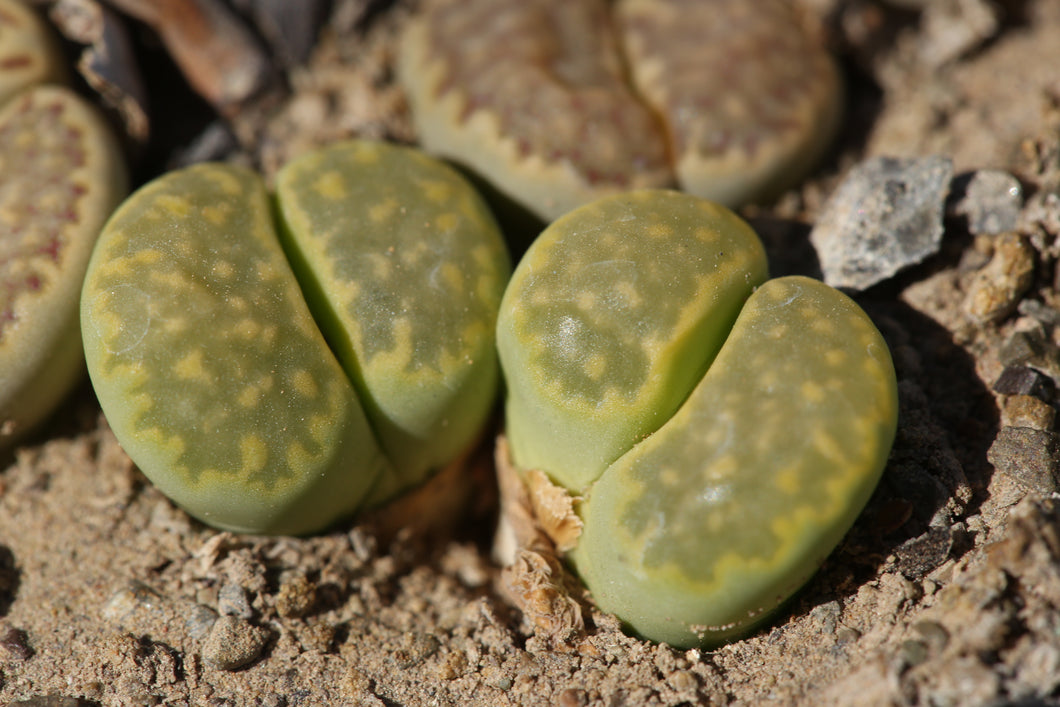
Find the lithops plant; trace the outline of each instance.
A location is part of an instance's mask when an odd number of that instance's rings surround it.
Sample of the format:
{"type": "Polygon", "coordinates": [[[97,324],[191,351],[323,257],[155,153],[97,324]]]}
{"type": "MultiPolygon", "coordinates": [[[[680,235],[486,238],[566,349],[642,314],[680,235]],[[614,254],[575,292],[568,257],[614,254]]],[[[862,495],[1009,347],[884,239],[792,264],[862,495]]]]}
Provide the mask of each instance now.
{"type": "Polygon", "coordinates": [[[407,92],[415,127],[424,148],[471,168],[512,199],[547,222],[601,195],[632,188],[671,186],[730,205],[768,197],[798,181],[820,157],[838,126],[842,92],[836,66],[792,4],[784,0],[578,0],[428,0],[403,36],[398,75],[407,92]]]}
{"type": "Polygon", "coordinates": [[[847,296],[815,280],[797,276],[768,280],[762,247],[752,230],[730,211],[710,202],[676,192],[647,190],[604,198],[576,210],[548,226],[519,264],[505,294],[498,322],[498,345],[508,390],[506,413],[513,460],[523,470],[538,469],[579,497],[583,529],[570,558],[601,608],[615,613],[642,636],[680,646],[718,643],[746,632],[763,620],[808,579],[853,523],[878,481],[893,441],[897,415],[896,378],[886,345],[866,314],[847,296]]]}
{"type": "Polygon", "coordinates": [[[23,0],[0,0],[0,103],[5,102],[21,90],[37,84],[61,81],[66,73],[62,57],[49,30],[43,22],[23,0]]]}
{"type": "Polygon", "coordinates": [[[337,144],[295,160],[278,174],[274,210],[261,177],[247,170],[224,164],[203,164],[165,175],[130,196],[107,224],[90,263],[82,298],[82,324],[89,371],[106,417],[129,455],[159,488],[195,516],[215,526],[237,531],[300,534],[318,530],[372,502],[380,503],[412,485],[474,443],[488,415],[498,380],[492,328],[510,264],[498,231],[482,201],[458,173],[412,149],[357,141],[337,144]]]}
{"type": "Polygon", "coordinates": [[[66,88],[35,83],[61,74],[59,57],[41,21],[20,2],[0,1],[0,446],[6,446],[44,419],[83,375],[84,365],[78,325],[78,303],[80,287],[95,240],[107,216],[126,193],[127,181],[122,153],[108,126],[92,107],[66,88]]]}

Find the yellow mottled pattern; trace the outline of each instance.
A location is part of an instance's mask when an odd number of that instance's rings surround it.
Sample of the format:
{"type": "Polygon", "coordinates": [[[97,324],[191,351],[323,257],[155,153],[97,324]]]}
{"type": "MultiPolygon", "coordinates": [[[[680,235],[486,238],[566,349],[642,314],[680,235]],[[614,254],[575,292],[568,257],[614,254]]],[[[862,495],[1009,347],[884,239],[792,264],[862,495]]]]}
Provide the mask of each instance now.
{"type": "Polygon", "coordinates": [[[241,483],[265,497],[280,498],[305,481],[308,470],[326,464],[336,445],[334,436],[355,403],[350,387],[317,331],[272,230],[268,203],[260,178],[236,167],[205,164],[170,174],[150,184],[118,210],[101,239],[86,282],[84,298],[86,344],[93,381],[113,427],[136,460],[154,480],[184,503],[191,497],[204,504],[210,488],[241,483]],[[275,377],[297,360],[300,373],[294,376],[303,395],[277,397],[275,377]],[[304,393],[306,379],[331,380],[348,392],[318,401],[304,393]],[[300,443],[302,467],[289,466],[287,446],[300,443]]]}
{"type": "Polygon", "coordinates": [[[193,208],[191,203],[188,199],[178,195],[170,194],[159,195],[156,201],[157,213],[159,219],[171,217],[181,218],[186,218],[193,208]]]}
{"type": "Polygon", "coordinates": [[[227,280],[232,278],[236,271],[232,263],[224,261],[216,261],[212,267],[212,273],[216,276],[221,279],[227,280]]]}
{"type": "Polygon", "coordinates": [[[180,379],[191,380],[209,381],[210,377],[205,368],[203,362],[203,353],[201,349],[193,349],[177,361],[174,367],[174,372],[180,379]]]}
{"type": "Polygon", "coordinates": [[[450,212],[446,212],[438,215],[434,220],[434,226],[441,231],[448,232],[455,230],[460,225],[460,218],[457,214],[450,212]]]}
{"type": "MultiPolygon", "coordinates": [[[[591,491],[585,514],[587,532],[575,559],[603,608],[620,614],[647,635],[683,646],[700,642],[690,625],[746,627],[773,608],[804,581],[852,523],[878,481],[893,439],[897,413],[896,383],[885,345],[862,311],[845,296],[817,281],[794,277],[768,281],[748,300],[726,343],[700,384],[672,419],[610,467],[591,491]]],[[[733,634],[719,629],[713,640],[733,634]]]]}
{"type": "Polygon", "coordinates": [[[435,180],[420,180],[418,185],[422,191],[422,196],[427,200],[441,207],[446,207],[450,205],[454,197],[454,191],[451,183],[447,181],[435,180]]]}
{"type": "Polygon", "coordinates": [[[251,433],[242,435],[239,443],[243,469],[246,473],[251,474],[257,473],[264,469],[268,461],[269,452],[267,446],[260,436],[256,434],[251,433]]]}
{"type": "Polygon", "coordinates": [[[596,380],[601,378],[607,374],[607,361],[604,356],[597,354],[587,358],[584,363],[585,375],[591,379],[596,380]]]}
{"type": "Polygon", "coordinates": [[[215,226],[224,226],[231,218],[231,204],[220,204],[209,206],[202,208],[200,212],[203,218],[211,224],[215,226]]]}
{"type": "Polygon", "coordinates": [[[382,225],[394,217],[398,213],[400,206],[400,202],[395,197],[390,197],[378,202],[368,205],[368,214],[370,219],[373,223],[382,225]]]}
{"type": "Polygon", "coordinates": [[[744,300],[766,275],[765,253],[754,232],[733,213],[697,198],[668,191],[640,191],[602,199],[571,212],[548,227],[525,255],[506,292],[498,327],[498,345],[508,385],[507,423],[517,464],[542,469],[577,492],[583,489],[612,461],[667,420],[686,397],[718,349],[744,300]]]}
{"type": "Polygon", "coordinates": [[[482,201],[455,171],[411,149],[351,140],[305,156],[285,167],[277,177],[277,192],[289,246],[310,285],[310,303],[327,313],[321,318],[329,339],[359,391],[386,450],[413,483],[458,450],[478,429],[489,405],[485,394],[496,386],[492,332],[498,304],[508,272],[507,257],[497,229],[482,201]],[[320,187],[321,175],[341,174],[347,193],[342,201],[333,203],[320,187]]]}
{"type": "Polygon", "coordinates": [[[291,381],[296,392],[303,396],[311,398],[315,397],[319,394],[319,390],[311,373],[303,369],[298,369],[291,374],[291,381]]]}
{"type": "Polygon", "coordinates": [[[341,174],[335,171],[327,171],[320,175],[314,183],[314,189],[323,197],[330,200],[338,200],[348,196],[348,190],[341,174]]]}

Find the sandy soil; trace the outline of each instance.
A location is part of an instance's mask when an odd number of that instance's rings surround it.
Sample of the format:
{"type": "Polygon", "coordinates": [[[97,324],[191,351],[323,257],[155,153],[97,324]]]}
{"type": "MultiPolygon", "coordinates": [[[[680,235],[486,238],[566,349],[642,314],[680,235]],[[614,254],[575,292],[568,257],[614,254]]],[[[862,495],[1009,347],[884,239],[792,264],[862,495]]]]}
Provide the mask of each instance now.
{"type": "MultiPolygon", "coordinates": [[[[866,156],[941,154],[952,157],[958,172],[990,167],[1018,174],[1029,197],[1019,229],[1035,249],[1035,278],[1015,312],[996,322],[978,323],[965,312],[969,289],[993,252],[992,239],[971,236],[963,219],[950,217],[941,253],[858,297],[893,347],[903,410],[896,444],[883,481],[859,521],[820,572],[767,629],[721,649],[680,651],[632,638],[582,596],[586,629],[559,641],[514,609],[500,588],[500,569],[489,559],[496,494],[489,481],[474,481],[474,499],[458,525],[440,533],[388,532],[376,524],[350,524],[308,539],[240,537],[206,528],[169,503],[133,466],[109,430],[87,381],[46,427],[3,459],[0,474],[0,702],[40,705],[603,705],[752,704],[923,705],[1054,704],[1060,697],[1060,510],[1054,498],[1056,446],[1043,452],[1044,476],[1023,473],[1034,463],[1031,450],[1009,447],[1004,474],[987,461],[987,449],[1031,401],[992,392],[1019,331],[1037,336],[1042,371],[1059,361],[1053,331],[1060,319],[1054,290],[1060,229],[1060,4],[1052,0],[938,0],[931,2],[805,0],[823,18],[850,85],[847,126],[833,155],[811,180],[772,205],[745,210],[769,245],[775,272],[814,271],[806,236],[815,216],[846,170],[866,156]],[[987,6],[1001,11],[996,28],[975,22],[987,6]]],[[[307,66],[291,71],[292,94],[257,101],[235,120],[242,146],[233,157],[271,171],[291,154],[327,140],[354,135],[413,140],[392,75],[393,39],[411,9],[400,3],[359,26],[327,30],[307,66]]],[[[1039,410],[1035,419],[1051,434],[1051,412],[1039,410]]]]}

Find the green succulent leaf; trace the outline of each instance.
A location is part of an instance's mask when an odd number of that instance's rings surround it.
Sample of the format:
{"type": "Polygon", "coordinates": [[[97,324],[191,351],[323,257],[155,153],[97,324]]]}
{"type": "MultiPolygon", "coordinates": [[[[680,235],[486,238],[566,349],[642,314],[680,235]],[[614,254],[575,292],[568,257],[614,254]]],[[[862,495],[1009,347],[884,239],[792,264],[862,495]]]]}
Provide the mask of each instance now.
{"type": "Polygon", "coordinates": [[[714,364],[678,413],[663,427],[612,465],[594,486],[582,507],[586,530],[572,557],[601,607],[618,614],[640,634],[679,646],[715,643],[741,634],[765,618],[808,579],[846,532],[877,485],[894,437],[897,413],[896,382],[887,346],[867,316],[847,296],[819,282],[799,276],[768,281],[751,296],[714,364]]]}
{"type": "Polygon", "coordinates": [[[256,174],[233,166],[206,164],[167,174],[139,190],[122,205],[108,223],[92,257],[82,296],[82,326],[88,368],[107,419],[130,456],[160,489],[195,516],[215,526],[243,532],[305,533],[356,510],[377,478],[388,469],[352,387],[317,328],[277,238],[263,181],[256,174]]]}
{"type": "Polygon", "coordinates": [[[676,192],[645,190],[598,200],[555,221],[533,244],[514,273],[501,305],[497,341],[508,387],[507,430],[518,466],[541,469],[575,492],[586,488],[608,465],[672,416],[708,367],[750,292],[767,277],[765,253],[755,233],[729,209],[676,192]]]}
{"type": "Polygon", "coordinates": [[[356,140],[331,146],[289,163],[277,177],[277,197],[288,253],[326,336],[354,382],[381,445],[397,471],[383,480],[372,501],[381,501],[418,482],[468,447],[479,433],[493,405],[499,380],[494,340],[497,308],[511,270],[506,249],[496,223],[481,198],[455,171],[413,149],[356,140]]]}

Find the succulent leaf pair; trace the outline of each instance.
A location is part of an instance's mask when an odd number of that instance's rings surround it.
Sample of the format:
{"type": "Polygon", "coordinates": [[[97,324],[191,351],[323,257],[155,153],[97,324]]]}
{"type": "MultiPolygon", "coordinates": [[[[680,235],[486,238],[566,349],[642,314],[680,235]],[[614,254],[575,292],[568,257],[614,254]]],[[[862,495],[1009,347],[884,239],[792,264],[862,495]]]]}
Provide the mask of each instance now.
{"type": "Polygon", "coordinates": [[[426,150],[466,165],[512,202],[546,222],[602,196],[638,188],[674,187],[730,206],[768,198],[798,181],[819,158],[838,128],[843,89],[838,70],[804,14],[788,0],[503,0],[426,0],[408,25],[398,52],[398,77],[404,87],[419,140],[426,150]]]}
{"type": "Polygon", "coordinates": [[[504,244],[488,210],[467,183],[451,169],[411,149],[357,141],[337,144],[294,160],[279,173],[273,201],[258,174],[234,166],[207,163],[164,175],[132,195],[109,220],[91,261],[82,296],[82,327],[90,374],[108,420],[131,457],[162,490],[192,514],[216,526],[243,532],[307,533],[413,486],[475,442],[493,404],[498,377],[493,335],[496,311],[510,268],[504,244]]]}
{"type": "Polygon", "coordinates": [[[498,324],[498,345],[508,389],[507,429],[516,466],[541,470],[582,499],[579,510],[585,529],[570,557],[601,608],[616,614],[644,636],[681,647],[720,642],[746,632],[765,618],[809,578],[850,527],[879,480],[895,434],[897,407],[895,375],[886,344],[862,310],[844,294],[804,276],[767,280],[764,250],[750,227],[721,206],[675,192],[643,191],[605,198],[567,214],[544,231],[519,264],[505,294],[498,324]]]}

